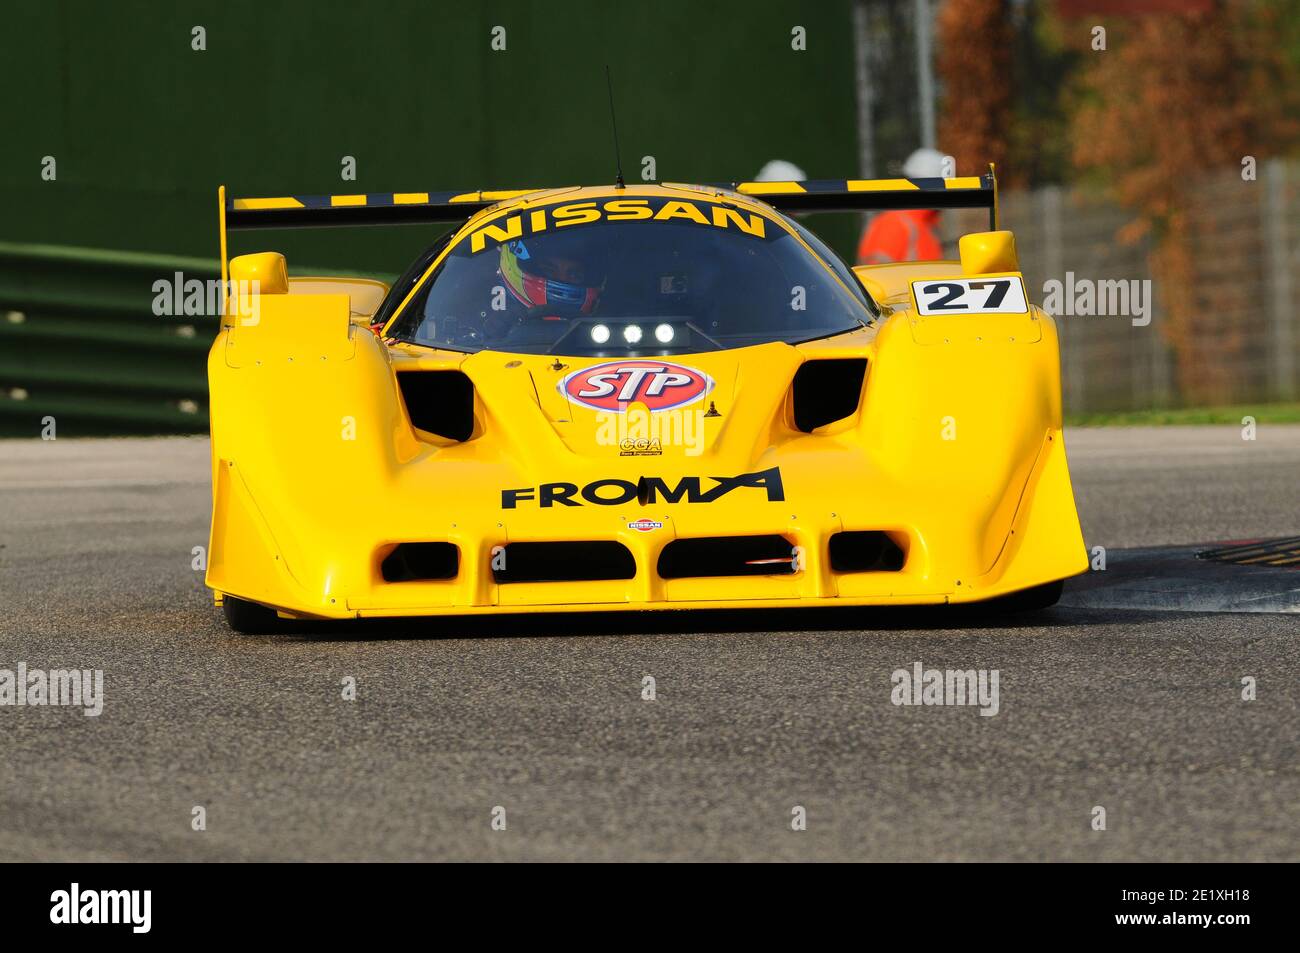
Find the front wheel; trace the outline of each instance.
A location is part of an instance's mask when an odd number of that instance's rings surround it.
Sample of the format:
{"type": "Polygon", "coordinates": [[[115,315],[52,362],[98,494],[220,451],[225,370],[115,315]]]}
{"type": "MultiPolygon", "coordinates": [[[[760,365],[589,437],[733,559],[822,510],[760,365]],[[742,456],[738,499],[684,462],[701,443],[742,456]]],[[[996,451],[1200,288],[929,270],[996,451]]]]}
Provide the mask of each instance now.
{"type": "Polygon", "coordinates": [[[282,632],[286,629],[285,621],[279,617],[276,611],[256,603],[243,600],[226,594],[222,601],[223,614],[229,627],[236,632],[243,634],[272,634],[282,632]]]}
{"type": "Polygon", "coordinates": [[[979,605],[996,614],[1008,614],[1037,611],[1051,607],[1058,602],[1063,592],[1064,580],[1057,580],[994,599],[979,605]]]}

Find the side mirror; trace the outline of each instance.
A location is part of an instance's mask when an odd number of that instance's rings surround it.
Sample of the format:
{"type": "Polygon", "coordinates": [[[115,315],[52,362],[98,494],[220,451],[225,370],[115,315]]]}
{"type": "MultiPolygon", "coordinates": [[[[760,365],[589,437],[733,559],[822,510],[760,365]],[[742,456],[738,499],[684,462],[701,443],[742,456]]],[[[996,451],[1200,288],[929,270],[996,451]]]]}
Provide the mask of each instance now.
{"type": "Polygon", "coordinates": [[[274,252],[265,252],[238,256],[230,261],[229,272],[235,288],[251,290],[254,286],[259,294],[287,294],[289,289],[286,261],[284,255],[274,252]]]}
{"type": "Polygon", "coordinates": [[[997,231],[970,233],[961,237],[959,241],[960,258],[963,274],[970,275],[994,274],[1020,271],[1014,237],[1012,231],[997,231]]]}

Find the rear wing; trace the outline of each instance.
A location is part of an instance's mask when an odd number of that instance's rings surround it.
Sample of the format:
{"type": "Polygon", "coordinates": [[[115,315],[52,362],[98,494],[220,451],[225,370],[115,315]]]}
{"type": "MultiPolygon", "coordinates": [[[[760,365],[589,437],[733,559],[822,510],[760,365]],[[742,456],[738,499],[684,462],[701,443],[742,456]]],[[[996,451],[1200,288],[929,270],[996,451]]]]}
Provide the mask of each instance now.
{"type": "Polygon", "coordinates": [[[260,198],[225,198],[222,202],[227,227],[233,229],[318,227],[364,225],[391,225],[464,221],[483,209],[501,201],[541,190],[531,189],[504,191],[390,193],[260,198]]]}
{"type": "Polygon", "coordinates": [[[999,221],[996,177],[991,164],[989,172],[978,176],[943,178],[907,178],[872,180],[816,180],[797,182],[755,182],[733,183],[725,187],[760,200],[783,212],[872,211],[911,209],[987,209],[989,213],[989,230],[997,231],[999,221]]]}
{"type": "MultiPolygon", "coordinates": [[[[530,189],[499,191],[386,193],[227,199],[224,185],[219,190],[221,260],[225,279],[227,229],[295,228],[362,225],[385,225],[462,222],[495,203],[544,189],[530,189]]],[[[828,180],[724,183],[711,186],[731,190],[762,201],[783,212],[870,211],[909,209],[955,209],[980,208],[989,210],[990,230],[998,230],[997,184],[992,164],[988,173],[978,176],[943,178],[906,178],[871,180],[828,180]]]]}
{"type": "MultiPolygon", "coordinates": [[[[495,191],[385,193],[226,199],[222,188],[222,205],[226,226],[231,229],[290,228],[364,225],[390,225],[463,221],[495,203],[543,189],[495,191]]],[[[990,211],[990,230],[997,229],[997,191],[993,167],[981,176],[942,178],[716,183],[711,187],[732,190],[760,200],[784,212],[855,211],[985,208],[990,211]]]]}
{"type": "Polygon", "coordinates": [[[387,193],[257,198],[227,198],[224,184],[218,189],[219,210],[220,256],[223,288],[227,286],[228,268],[227,233],[229,229],[259,229],[464,222],[478,212],[498,202],[540,190],[530,189],[504,191],[387,193]]]}

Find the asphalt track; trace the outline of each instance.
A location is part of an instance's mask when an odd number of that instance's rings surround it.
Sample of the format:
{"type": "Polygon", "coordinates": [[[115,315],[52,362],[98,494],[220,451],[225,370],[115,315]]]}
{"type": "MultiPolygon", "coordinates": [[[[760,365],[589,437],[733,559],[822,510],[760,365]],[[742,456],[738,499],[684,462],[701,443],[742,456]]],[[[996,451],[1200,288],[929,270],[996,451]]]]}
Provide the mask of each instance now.
{"type": "MultiPolygon", "coordinates": [[[[1071,586],[1062,605],[1032,617],[856,612],[683,614],[652,618],[572,617],[383,625],[289,637],[244,637],[227,632],[191,564],[191,547],[205,543],[209,493],[204,439],[94,440],[0,441],[0,667],[104,669],[106,706],[98,718],[67,708],[0,707],[0,860],[118,860],[453,859],[1300,860],[1300,615],[1111,608],[1071,586]],[[895,707],[890,673],[920,662],[927,668],[998,669],[1001,710],[990,718],[969,707],[895,707]],[[1257,679],[1257,700],[1240,700],[1242,677],[1257,679]],[[655,676],[657,699],[641,700],[642,676],[655,676]],[[191,830],[193,806],[207,809],[207,830],[191,830]],[[806,808],[807,830],[790,829],[794,806],[806,808]],[[341,700],[344,677],[356,678],[358,699],[341,700]],[[1092,830],[1093,807],[1106,808],[1106,831],[1092,830]],[[506,830],[490,827],[493,807],[505,807],[506,830]]],[[[1300,533],[1300,427],[1263,426],[1251,443],[1235,427],[1087,430],[1066,433],[1087,542],[1114,550],[1300,533]]]]}

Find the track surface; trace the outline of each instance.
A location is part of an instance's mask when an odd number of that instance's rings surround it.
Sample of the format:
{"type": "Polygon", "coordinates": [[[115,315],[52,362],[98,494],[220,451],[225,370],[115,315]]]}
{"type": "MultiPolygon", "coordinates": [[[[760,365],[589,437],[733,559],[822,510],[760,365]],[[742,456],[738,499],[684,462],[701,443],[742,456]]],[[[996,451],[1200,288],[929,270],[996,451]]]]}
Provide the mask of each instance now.
{"type": "MultiPolygon", "coordinates": [[[[0,859],[862,859],[1299,860],[1300,617],[1068,608],[1014,620],[860,613],[675,615],[650,621],[607,617],[400,625],[310,637],[251,638],[228,633],[190,564],[192,547],[207,542],[207,441],[188,439],[0,442],[0,668],[103,668],[106,708],[97,719],[66,708],[0,708],[0,859]],[[890,674],[919,660],[927,667],[1000,670],[1001,713],[981,718],[973,708],[892,706],[890,674]],[[1240,679],[1258,679],[1258,700],[1240,701],[1240,679]],[[792,806],[807,808],[807,831],[790,830],[792,806]],[[207,808],[207,831],[191,830],[192,806],[207,808]],[[640,700],[644,675],[657,679],[657,701],[640,700]],[[490,811],[506,807],[507,831],[491,831],[490,811]],[[357,678],[357,701],[340,699],[343,677],[357,678]],[[1096,805],[1107,808],[1107,831],[1089,828],[1096,805]]],[[[1263,426],[1253,443],[1232,427],[1070,431],[1066,436],[1088,545],[1130,547],[1300,533],[1300,427],[1263,426]]]]}

